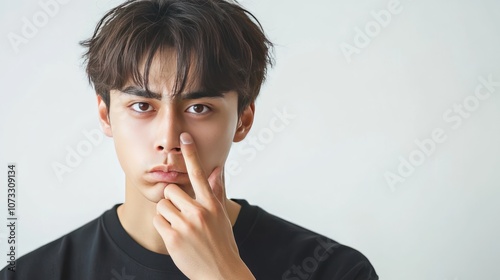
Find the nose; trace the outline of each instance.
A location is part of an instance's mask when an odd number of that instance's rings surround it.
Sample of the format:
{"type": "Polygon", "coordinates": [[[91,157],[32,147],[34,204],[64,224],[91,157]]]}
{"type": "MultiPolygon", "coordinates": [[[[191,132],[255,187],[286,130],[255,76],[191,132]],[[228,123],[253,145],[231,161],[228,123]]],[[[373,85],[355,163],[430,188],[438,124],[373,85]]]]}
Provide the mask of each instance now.
{"type": "Polygon", "coordinates": [[[156,135],[154,147],[157,152],[168,154],[169,153],[179,153],[179,155],[181,151],[180,144],[180,135],[182,131],[182,120],[177,114],[174,110],[165,110],[158,114],[157,117],[158,124],[154,127],[156,135]]]}

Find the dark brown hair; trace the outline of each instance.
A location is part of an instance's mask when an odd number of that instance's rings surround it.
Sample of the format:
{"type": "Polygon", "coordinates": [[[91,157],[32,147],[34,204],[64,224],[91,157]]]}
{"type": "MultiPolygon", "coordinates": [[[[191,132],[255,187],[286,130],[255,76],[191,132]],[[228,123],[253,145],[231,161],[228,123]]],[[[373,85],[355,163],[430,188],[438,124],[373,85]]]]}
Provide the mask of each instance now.
{"type": "Polygon", "coordinates": [[[111,89],[122,89],[130,79],[136,84],[148,89],[149,70],[154,56],[161,50],[174,50],[177,58],[177,72],[174,82],[173,95],[183,93],[187,84],[188,73],[192,74],[203,89],[209,92],[220,93],[235,90],[238,94],[238,114],[257,98],[262,84],[265,79],[268,65],[273,66],[273,60],[271,54],[272,44],[265,35],[259,21],[249,12],[237,4],[222,0],[130,0],[110,10],[99,22],[92,37],[80,43],[84,47],[88,48],[84,55],[89,82],[94,85],[96,92],[101,96],[108,107],[110,100],[109,94],[111,89]],[[145,62],[142,76],[139,66],[143,60],[145,62]]]}

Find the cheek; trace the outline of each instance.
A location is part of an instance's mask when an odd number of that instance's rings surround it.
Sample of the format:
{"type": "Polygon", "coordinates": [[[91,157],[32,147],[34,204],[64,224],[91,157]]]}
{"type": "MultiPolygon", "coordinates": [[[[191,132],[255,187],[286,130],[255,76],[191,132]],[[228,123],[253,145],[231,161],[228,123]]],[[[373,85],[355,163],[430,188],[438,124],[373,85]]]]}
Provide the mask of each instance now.
{"type": "Polygon", "coordinates": [[[112,123],[113,137],[117,156],[124,170],[136,169],[132,166],[144,160],[139,156],[143,154],[141,151],[145,145],[144,141],[146,133],[146,126],[143,125],[122,115],[115,115],[114,124],[112,118],[112,123]]]}
{"type": "Polygon", "coordinates": [[[192,132],[198,151],[200,159],[204,166],[207,177],[216,166],[222,166],[224,163],[229,153],[234,135],[235,130],[231,122],[225,121],[223,125],[206,126],[198,129],[192,132]]]}

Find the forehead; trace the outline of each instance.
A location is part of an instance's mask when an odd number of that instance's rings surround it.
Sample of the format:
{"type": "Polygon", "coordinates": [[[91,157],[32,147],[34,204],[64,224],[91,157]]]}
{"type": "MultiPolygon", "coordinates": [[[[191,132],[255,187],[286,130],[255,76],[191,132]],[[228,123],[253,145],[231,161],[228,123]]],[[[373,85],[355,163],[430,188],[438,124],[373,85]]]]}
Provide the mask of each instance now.
{"type": "MultiPolygon", "coordinates": [[[[139,72],[141,76],[141,80],[144,81],[144,88],[154,92],[168,93],[168,95],[175,95],[179,93],[177,89],[181,88],[181,83],[185,82],[184,91],[200,90],[201,86],[194,70],[196,67],[194,58],[191,58],[188,64],[184,66],[188,69],[178,69],[179,65],[177,55],[174,49],[164,49],[156,52],[150,61],[150,65],[149,66],[147,57],[144,57],[139,64],[139,72]]],[[[135,83],[129,79],[129,86],[135,83]]]]}
{"type": "Polygon", "coordinates": [[[187,100],[205,98],[224,98],[227,92],[219,92],[206,89],[200,85],[196,69],[193,56],[190,60],[189,70],[185,78],[185,85],[181,90],[177,91],[183,80],[176,80],[179,78],[178,71],[177,55],[174,49],[167,49],[155,53],[148,66],[148,58],[144,57],[138,65],[138,71],[141,77],[138,79],[133,77],[128,79],[127,83],[118,91],[124,94],[161,100],[164,99],[174,99],[187,100]],[[143,84],[137,81],[143,81],[143,84]]]}

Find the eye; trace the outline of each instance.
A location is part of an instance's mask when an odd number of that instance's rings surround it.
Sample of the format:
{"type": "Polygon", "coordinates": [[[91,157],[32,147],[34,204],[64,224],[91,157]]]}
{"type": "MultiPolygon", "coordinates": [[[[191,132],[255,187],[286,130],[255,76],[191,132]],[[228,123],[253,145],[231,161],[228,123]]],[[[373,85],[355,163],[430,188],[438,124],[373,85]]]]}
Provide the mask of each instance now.
{"type": "Polygon", "coordinates": [[[190,106],[187,111],[191,113],[199,115],[207,113],[211,110],[208,106],[200,104],[195,104],[197,105],[190,106]]]}
{"type": "Polygon", "coordinates": [[[153,110],[153,108],[150,104],[142,102],[137,102],[139,103],[135,103],[130,106],[134,111],[141,113],[149,112],[153,110]]]}

